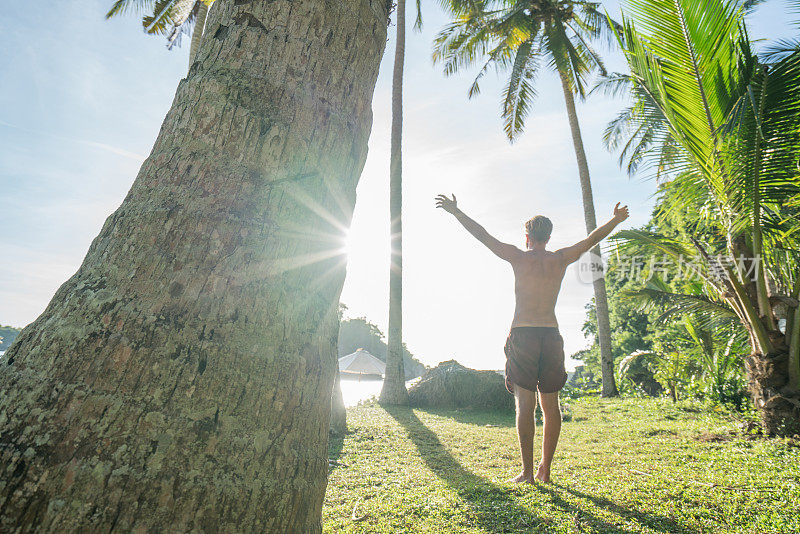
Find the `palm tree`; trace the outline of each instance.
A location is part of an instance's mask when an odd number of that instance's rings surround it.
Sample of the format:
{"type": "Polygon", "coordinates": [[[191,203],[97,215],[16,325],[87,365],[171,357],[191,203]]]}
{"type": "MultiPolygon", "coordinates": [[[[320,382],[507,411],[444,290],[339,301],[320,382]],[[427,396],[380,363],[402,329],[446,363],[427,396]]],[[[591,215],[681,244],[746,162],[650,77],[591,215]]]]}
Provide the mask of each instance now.
{"type": "Polygon", "coordinates": [[[371,127],[371,100],[386,39],[388,12],[385,0],[334,3],[322,0],[243,3],[224,0],[210,13],[207,34],[194,67],[179,87],[152,150],[121,206],[108,218],[77,273],[60,287],[42,315],[25,329],[0,364],[0,530],[9,532],[198,531],[321,532],[321,511],[327,476],[327,437],[336,357],[337,307],[346,269],[340,241],[350,221],[371,127]],[[283,44],[273,48],[255,45],[273,39],[283,44]]]}
{"type": "MultiPolygon", "coordinates": [[[[385,377],[380,396],[380,402],[392,405],[408,405],[408,398],[403,357],[402,325],[402,163],[403,79],[405,56],[405,0],[397,0],[396,9],[397,30],[392,87],[392,115],[390,161],[390,238],[391,242],[389,314],[389,322],[387,336],[388,347],[385,377]]],[[[422,23],[420,0],[416,0],[417,14],[415,28],[420,28],[422,23]]]]}
{"type": "MultiPolygon", "coordinates": [[[[600,12],[598,3],[579,0],[447,0],[446,5],[455,20],[438,35],[434,45],[434,61],[443,62],[445,75],[450,75],[479,62],[484,62],[468,92],[470,98],[480,93],[480,80],[491,66],[511,72],[502,103],[502,114],[505,132],[512,142],[520,135],[536,91],[534,83],[543,62],[558,74],[562,88],[578,166],[586,229],[588,234],[597,227],[590,176],[573,96],[585,97],[588,74],[596,70],[605,73],[602,59],[589,43],[593,39],[612,36],[613,22],[600,12]]],[[[611,346],[611,336],[605,280],[601,277],[593,282],[594,289],[602,372],[602,396],[608,397],[617,395],[611,346]]],[[[591,252],[599,257],[601,253],[599,246],[591,252]]]]}
{"type": "Polygon", "coordinates": [[[146,14],[141,21],[145,32],[155,35],[166,35],[169,49],[180,42],[182,35],[187,34],[192,34],[189,56],[191,66],[201,44],[208,12],[215,0],[116,0],[105,17],[110,18],[124,14],[131,10],[146,14]]]}
{"type": "Polygon", "coordinates": [[[388,347],[385,376],[380,395],[380,401],[387,404],[408,405],[408,400],[402,351],[402,118],[402,96],[405,53],[405,0],[397,0],[396,9],[397,30],[392,85],[392,114],[390,160],[390,236],[391,245],[389,296],[389,320],[387,336],[388,347]]]}
{"type": "MultiPolygon", "coordinates": [[[[671,210],[693,205],[701,215],[696,228],[711,239],[669,237],[656,233],[625,231],[620,236],[646,244],[680,261],[695,264],[706,294],[730,308],[749,337],[751,352],[745,359],[751,395],[768,433],[785,433],[800,430],[800,314],[796,305],[800,294],[800,209],[800,172],[800,49],[795,42],[763,59],[756,56],[750,48],[744,18],[744,4],[734,1],[709,3],[692,0],[631,0],[628,5],[632,20],[626,20],[619,38],[631,70],[629,82],[637,95],[647,95],[636,103],[644,110],[652,110],[638,116],[634,131],[642,124],[668,134],[673,198],[671,210]]],[[[664,148],[657,140],[648,151],[659,154],[664,148]]]]}

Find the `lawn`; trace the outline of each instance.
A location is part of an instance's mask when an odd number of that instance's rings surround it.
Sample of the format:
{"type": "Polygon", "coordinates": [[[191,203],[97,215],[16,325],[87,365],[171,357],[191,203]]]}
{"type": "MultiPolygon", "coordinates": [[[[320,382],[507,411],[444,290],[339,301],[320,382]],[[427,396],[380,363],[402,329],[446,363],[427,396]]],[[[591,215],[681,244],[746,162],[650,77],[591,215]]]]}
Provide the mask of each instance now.
{"type": "MultiPolygon", "coordinates": [[[[348,410],[349,435],[331,443],[330,457],[341,463],[331,469],[323,513],[324,531],[364,533],[409,532],[466,533],[539,532],[667,533],[697,532],[800,533],[800,444],[794,441],[749,436],[738,430],[736,417],[724,412],[704,411],[692,405],[659,400],[629,399],[615,400],[585,399],[570,402],[573,418],[565,422],[550,484],[516,485],[504,482],[519,471],[513,414],[389,409],[370,404],[348,410]]],[[[537,458],[541,442],[541,428],[539,424],[536,439],[537,458]]]]}

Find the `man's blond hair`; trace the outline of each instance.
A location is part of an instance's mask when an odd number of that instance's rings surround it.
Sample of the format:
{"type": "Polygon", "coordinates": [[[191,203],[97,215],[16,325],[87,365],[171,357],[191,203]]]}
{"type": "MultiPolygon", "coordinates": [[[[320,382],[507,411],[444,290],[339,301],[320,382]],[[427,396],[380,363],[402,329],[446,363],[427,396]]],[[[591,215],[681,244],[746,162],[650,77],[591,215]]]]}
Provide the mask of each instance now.
{"type": "Polygon", "coordinates": [[[551,220],[542,215],[537,215],[529,220],[525,225],[527,235],[534,241],[539,241],[541,242],[546,241],[550,238],[553,226],[551,220]]]}

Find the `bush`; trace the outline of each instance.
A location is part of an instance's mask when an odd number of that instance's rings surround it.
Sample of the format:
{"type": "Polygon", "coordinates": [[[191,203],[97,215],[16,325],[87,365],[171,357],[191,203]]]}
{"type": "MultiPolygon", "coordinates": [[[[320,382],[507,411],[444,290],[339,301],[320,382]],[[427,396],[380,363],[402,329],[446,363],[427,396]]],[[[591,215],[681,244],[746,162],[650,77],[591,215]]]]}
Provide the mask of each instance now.
{"type": "Polygon", "coordinates": [[[467,368],[453,360],[442,363],[425,373],[419,381],[409,389],[409,399],[411,406],[434,408],[464,408],[510,410],[514,410],[514,397],[506,390],[504,377],[495,371],[480,371],[467,368]]]}

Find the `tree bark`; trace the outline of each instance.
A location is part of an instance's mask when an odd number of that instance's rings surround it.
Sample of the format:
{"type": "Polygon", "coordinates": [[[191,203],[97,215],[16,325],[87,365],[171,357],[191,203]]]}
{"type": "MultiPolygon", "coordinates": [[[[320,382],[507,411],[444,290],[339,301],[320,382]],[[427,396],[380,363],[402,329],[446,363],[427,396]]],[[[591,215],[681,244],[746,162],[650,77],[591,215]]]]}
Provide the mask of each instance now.
{"type": "MultiPolygon", "coordinates": [[[[800,389],[800,308],[795,308],[788,314],[785,328],[788,346],[789,386],[796,390],[800,389]]],[[[792,297],[797,301],[800,297],[800,277],[795,279],[792,297]]]]}
{"type": "Polygon", "coordinates": [[[385,0],[281,0],[248,2],[221,0],[210,14],[207,35],[187,78],[181,82],[152,151],[121,206],[107,220],[77,273],[59,289],[43,314],[23,332],[0,364],[0,531],[7,532],[234,532],[320,533],[320,519],[327,474],[327,438],[336,359],[337,306],[346,270],[340,239],[350,221],[372,121],[371,99],[385,42],[388,13],[385,0]]]}
{"type": "Polygon", "coordinates": [[[800,434],[800,392],[791,384],[789,368],[789,354],[784,344],[781,348],[770,354],[753,353],[745,358],[745,364],[748,380],[748,388],[761,420],[764,432],[770,435],[782,435],[786,436],[800,434]]]}
{"type": "Polygon", "coordinates": [[[405,0],[397,0],[397,31],[393,75],[392,98],[392,117],[390,157],[390,224],[391,240],[389,321],[387,337],[388,350],[385,376],[379,402],[395,405],[408,405],[408,396],[405,381],[402,340],[402,121],[403,101],[402,97],[405,44],[405,0]]]}
{"type": "MultiPolygon", "coordinates": [[[[559,71],[578,166],[587,235],[597,228],[590,176],[572,91],[565,74],[559,71]]],[[[619,394],[615,381],[608,302],[604,276],[593,281],[598,332],[598,339],[601,355],[600,359],[602,376],[602,397],[613,397],[619,394]]],[[[598,244],[591,252],[601,258],[601,250],[598,244]]]]}

